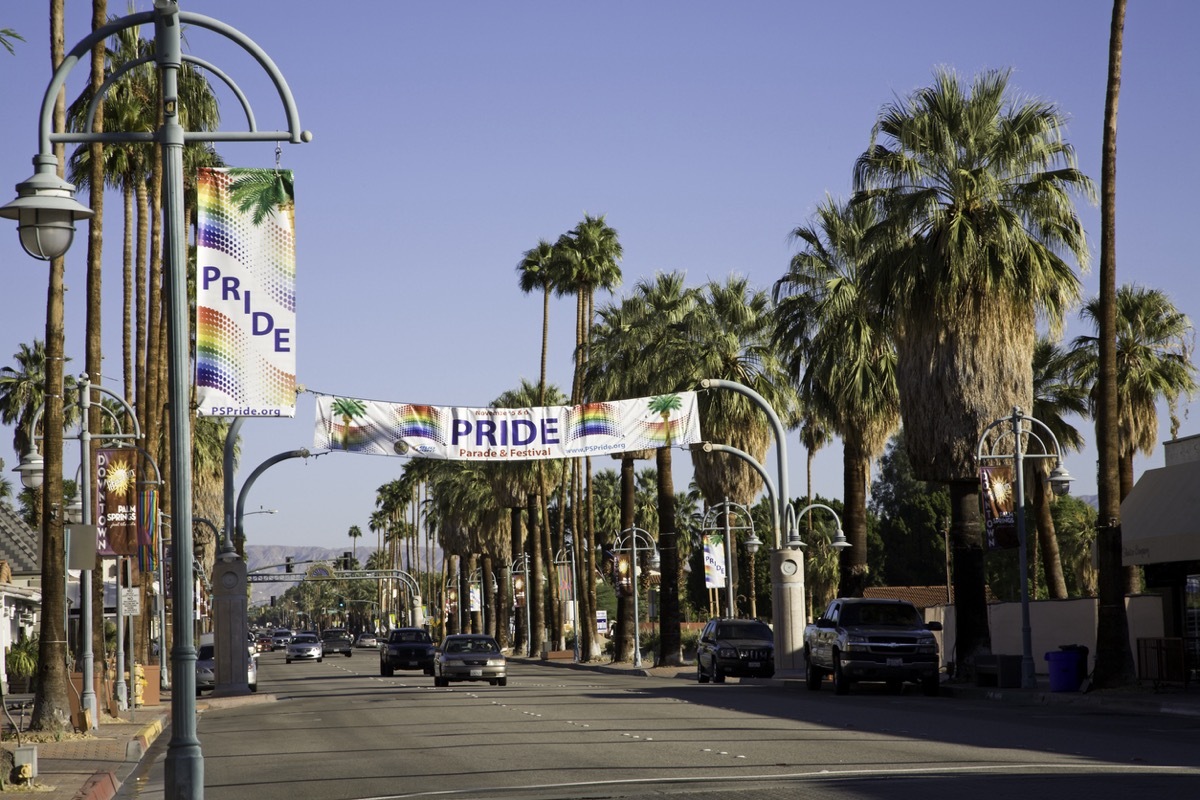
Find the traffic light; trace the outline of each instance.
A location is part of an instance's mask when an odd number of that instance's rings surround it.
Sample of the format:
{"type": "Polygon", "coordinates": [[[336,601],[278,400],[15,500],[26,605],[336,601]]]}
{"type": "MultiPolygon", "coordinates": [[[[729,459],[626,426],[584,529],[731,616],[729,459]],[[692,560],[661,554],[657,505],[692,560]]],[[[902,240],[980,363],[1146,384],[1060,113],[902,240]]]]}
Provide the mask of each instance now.
{"type": "Polygon", "coordinates": [[[294,571],[293,557],[287,556],[285,559],[285,573],[293,573],[294,571]]]}
{"type": "Polygon", "coordinates": [[[276,606],[276,601],[277,597],[273,595],[271,596],[270,597],[270,604],[271,608],[276,606]]]}
{"type": "Polygon", "coordinates": [[[344,597],[339,597],[338,600],[338,605],[339,609],[344,609],[345,607],[345,601],[344,597]]]}
{"type": "Polygon", "coordinates": [[[349,571],[352,567],[352,558],[353,560],[352,552],[348,551],[344,551],[342,558],[343,569],[349,571]]]}

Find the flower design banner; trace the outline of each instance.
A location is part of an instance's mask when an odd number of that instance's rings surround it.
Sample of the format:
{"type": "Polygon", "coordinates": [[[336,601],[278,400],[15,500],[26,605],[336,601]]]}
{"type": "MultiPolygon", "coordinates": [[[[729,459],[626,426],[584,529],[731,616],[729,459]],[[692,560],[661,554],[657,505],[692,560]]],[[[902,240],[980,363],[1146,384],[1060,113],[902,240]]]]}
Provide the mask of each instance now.
{"type": "Polygon", "coordinates": [[[1014,512],[1013,471],[1011,466],[982,466],[980,472],[982,509],[985,523],[985,544],[989,550],[1017,548],[1019,544],[1014,512]]]}
{"type": "Polygon", "coordinates": [[[295,416],[296,376],[294,343],[295,325],[295,249],[293,180],[291,171],[270,169],[206,168],[198,172],[197,320],[196,383],[199,415],[230,417],[295,416]]]}
{"type": "Polygon", "coordinates": [[[97,483],[96,518],[98,533],[97,552],[102,555],[133,556],[138,553],[138,514],[137,475],[135,463],[136,452],[128,448],[112,448],[96,450],[97,483]]]}
{"type": "Polygon", "coordinates": [[[693,391],[646,398],[590,403],[583,405],[509,409],[448,407],[394,403],[321,395],[317,397],[314,448],[321,450],[333,450],[380,455],[398,455],[472,461],[511,461],[567,458],[613,454],[672,446],[685,446],[701,441],[697,397],[693,391]]]}

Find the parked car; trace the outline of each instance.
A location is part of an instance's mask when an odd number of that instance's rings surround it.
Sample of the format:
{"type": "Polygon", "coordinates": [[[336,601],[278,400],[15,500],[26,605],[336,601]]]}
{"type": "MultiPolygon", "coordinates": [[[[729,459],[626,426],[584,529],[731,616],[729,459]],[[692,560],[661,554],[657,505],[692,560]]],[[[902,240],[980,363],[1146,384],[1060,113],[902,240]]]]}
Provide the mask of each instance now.
{"type": "Polygon", "coordinates": [[[505,686],[507,682],[506,659],[495,639],[489,635],[469,634],[452,634],[443,640],[435,662],[434,682],[437,687],[445,687],[452,681],[486,681],[492,685],[505,686]]]}
{"type": "Polygon", "coordinates": [[[294,635],[290,629],[275,629],[272,634],[273,646],[274,649],[282,649],[287,647],[291,642],[294,635]]]}
{"type": "MultiPolygon", "coordinates": [[[[199,697],[202,691],[215,689],[215,651],[213,643],[200,644],[197,652],[196,671],[196,693],[199,697]]],[[[252,656],[249,660],[247,675],[247,681],[251,692],[257,692],[257,656],[252,656]]]]}
{"type": "Polygon", "coordinates": [[[396,669],[406,670],[419,669],[427,675],[433,675],[436,650],[431,637],[425,629],[417,627],[395,628],[388,632],[387,640],[379,646],[380,658],[380,675],[387,677],[391,677],[396,669]]]}
{"type": "Polygon", "coordinates": [[[773,633],[769,626],[758,620],[723,618],[709,620],[701,634],[697,651],[697,678],[700,683],[723,683],[728,676],[771,678],[775,672],[773,633]]]}
{"type": "Polygon", "coordinates": [[[322,644],[315,634],[302,633],[297,635],[287,646],[286,657],[286,664],[293,661],[310,660],[321,662],[323,658],[323,651],[322,644]]]}
{"type": "Polygon", "coordinates": [[[365,632],[360,634],[355,641],[355,647],[360,648],[365,648],[376,649],[378,646],[378,641],[376,635],[365,632]]]}
{"type": "Polygon", "coordinates": [[[940,663],[938,643],[933,632],[942,630],[941,622],[927,622],[911,603],[899,600],[869,598],[839,598],[832,601],[819,619],[805,628],[804,637],[807,685],[810,690],[819,690],[825,675],[831,673],[836,694],[846,694],[855,681],[884,681],[895,691],[901,690],[904,681],[917,682],[925,695],[936,696],[940,690],[940,663]]]}

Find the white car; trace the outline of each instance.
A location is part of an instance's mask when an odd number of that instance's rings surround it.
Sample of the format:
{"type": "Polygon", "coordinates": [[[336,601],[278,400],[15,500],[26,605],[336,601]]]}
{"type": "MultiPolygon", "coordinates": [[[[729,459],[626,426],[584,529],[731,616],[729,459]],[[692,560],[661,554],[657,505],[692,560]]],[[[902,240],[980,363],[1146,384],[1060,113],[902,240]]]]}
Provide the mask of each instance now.
{"type": "Polygon", "coordinates": [[[305,660],[321,662],[323,658],[323,647],[321,642],[315,634],[298,634],[287,647],[286,656],[286,663],[305,660]]]}
{"type": "MultiPolygon", "coordinates": [[[[210,643],[205,643],[200,645],[197,652],[196,671],[196,693],[198,697],[205,690],[211,690],[215,688],[215,664],[214,645],[210,643]]],[[[257,692],[257,653],[250,657],[247,676],[247,681],[251,692],[257,692]]]]}

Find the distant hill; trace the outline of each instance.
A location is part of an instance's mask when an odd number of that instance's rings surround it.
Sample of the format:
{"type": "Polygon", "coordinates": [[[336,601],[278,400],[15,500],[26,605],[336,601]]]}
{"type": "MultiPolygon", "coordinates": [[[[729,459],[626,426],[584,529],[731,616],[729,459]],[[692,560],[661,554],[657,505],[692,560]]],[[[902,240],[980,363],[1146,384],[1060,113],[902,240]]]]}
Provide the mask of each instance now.
{"type": "MultiPolygon", "coordinates": [[[[344,552],[353,552],[360,566],[364,565],[369,557],[375,552],[375,548],[358,547],[356,551],[345,547],[335,548],[307,547],[288,545],[246,545],[246,558],[249,571],[262,570],[273,573],[283,573],[287,557],[292,557],[297,565],[295,571],[299,577],[310,564],[304,562],[330,562],[340,558],[344,552]]],[[[281,595],[293,586],[294,582],[251,583],[250,605],[266,605],[272,595],[281,595]]],[[[435,569],[441,569],[440,552],[435,550],[435,569]]]]}
{"type": "MultiPolygon", "coordinates": [[[[271,545],[246,545],[246,556],[248,568],[251,572],[276,565],[283,565],[288,556],[292,557],[297,565],[295,572],[301,575],[308,565],[302,562],[325,561],[332,561],[342,556],[347,548],[330,548],[271,545]]],[[[295,583],[280,583],[251,584],[251,605],[262,605],[268,603],[271,595],[281,595],[295,583]]],[[[360,564],[364,563],[374,550],[358,547],[356,556],[360,564]]],[[[284,573],[283,566],[266,570],[273,573],[284,573]]]]}
{"type": "Polygon", "coordinates": [[[1077,499],[1086,503],[1095,509],[1098,509],[1098,495],[1073,495],[1077,499]]]}

